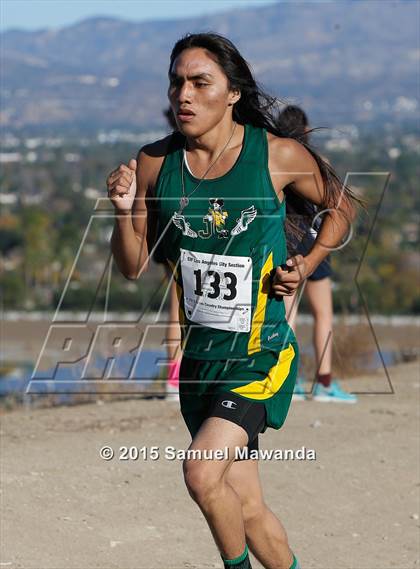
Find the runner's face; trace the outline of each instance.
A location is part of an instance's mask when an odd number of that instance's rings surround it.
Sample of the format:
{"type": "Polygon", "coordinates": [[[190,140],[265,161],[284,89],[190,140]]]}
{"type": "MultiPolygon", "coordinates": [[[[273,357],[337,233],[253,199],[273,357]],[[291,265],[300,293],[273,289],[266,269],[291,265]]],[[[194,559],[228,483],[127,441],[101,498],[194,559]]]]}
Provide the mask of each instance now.
{"type": "Polygon", "coordinates": [[[235,93],[228,90],[228,80],[220,67],[208,54],[203,48],[190,48],[181,52],[174,61],[169,76],[168,96],[179,130],[186,135],[197,137],[209,131],[226,116],[227,112],[231,113],[232,107],[228,103],[235,102],[239,98],[235,93]],[[182,114],[183,111],[194,114],[182,114]]]}

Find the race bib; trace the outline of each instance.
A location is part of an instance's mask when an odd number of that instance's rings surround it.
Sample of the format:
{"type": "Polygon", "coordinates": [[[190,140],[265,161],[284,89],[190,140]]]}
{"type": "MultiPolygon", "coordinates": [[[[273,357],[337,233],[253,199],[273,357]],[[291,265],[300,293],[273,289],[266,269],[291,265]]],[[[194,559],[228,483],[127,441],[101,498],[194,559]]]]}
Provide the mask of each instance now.
{"type": "Polygon", "coordinates": [[[252,261],[251,257],[221,255],[193,252],[182,248],[180,258],[183,286],[185,311],[188,319],[198,324],[221,330],[240,332],[249,332],[251,323],[252,277],[252,261]]]}

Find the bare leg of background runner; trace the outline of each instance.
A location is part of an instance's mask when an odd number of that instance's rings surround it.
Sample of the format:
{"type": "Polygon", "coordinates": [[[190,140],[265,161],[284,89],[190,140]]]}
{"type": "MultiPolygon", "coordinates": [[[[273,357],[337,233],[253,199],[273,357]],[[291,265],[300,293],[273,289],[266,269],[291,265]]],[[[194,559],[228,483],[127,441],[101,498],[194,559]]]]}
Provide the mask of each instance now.
{"type": "Polygon", "coordinates": [[[314,281],[307,281],[305,290],[314,319],[313,337],[313,341],[316,354],[317,370],[318,374],[326,374],[331,373],[332,351],[333,343],[332,343],[333,315],[333,311],[331,287],[331,279],[328,277],[314,281]]]}
{"type": "MultiPolygon", "coordinates": [[[[321,374],[331,373],[332,351],[333,307],[332,303],[331,284],[331,279],[327,277],[316,281],[307,280],[305,284],[305,293],[308,299],[314,320],[313,335],[313,342],[316,360],[317,372],[321,374]]],[[[295,295],[283,297],[286,311],[286,317],[291,328],[296,332],[296,319],[298,310],[298,306],[295,295]]]]}

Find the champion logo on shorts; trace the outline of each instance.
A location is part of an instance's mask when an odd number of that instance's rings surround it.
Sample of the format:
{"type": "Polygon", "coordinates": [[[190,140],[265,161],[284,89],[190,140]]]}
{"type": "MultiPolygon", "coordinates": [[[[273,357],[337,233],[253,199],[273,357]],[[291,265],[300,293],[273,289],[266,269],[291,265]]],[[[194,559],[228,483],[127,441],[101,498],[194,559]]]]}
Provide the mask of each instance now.
{"type": "Polygon", "coordinates": [[[230,409],[234,409],[237,407],[237,403],[234,402],[229,400],[225,400],[221,402],[221,405],[225,407],[230,409]]]}

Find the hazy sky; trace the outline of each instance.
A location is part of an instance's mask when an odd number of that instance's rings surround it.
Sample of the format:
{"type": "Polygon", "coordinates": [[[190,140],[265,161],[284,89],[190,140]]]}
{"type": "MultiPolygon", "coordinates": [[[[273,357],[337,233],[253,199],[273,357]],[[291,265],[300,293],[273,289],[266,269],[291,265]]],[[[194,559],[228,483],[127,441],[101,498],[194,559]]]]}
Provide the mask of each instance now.
{"type": "Polygon", "coordinates": [[[2,31],[12,28],[18,28],[28,30],[35,30],[49,27],[56,28],[71,24],[87,17],[102,15],[119,17],[135,21],[158,19],[185,18],[191,16],[197,16],[235,8],[273,3],[277,0],[0,0],[0,30],[2,31]]]}

